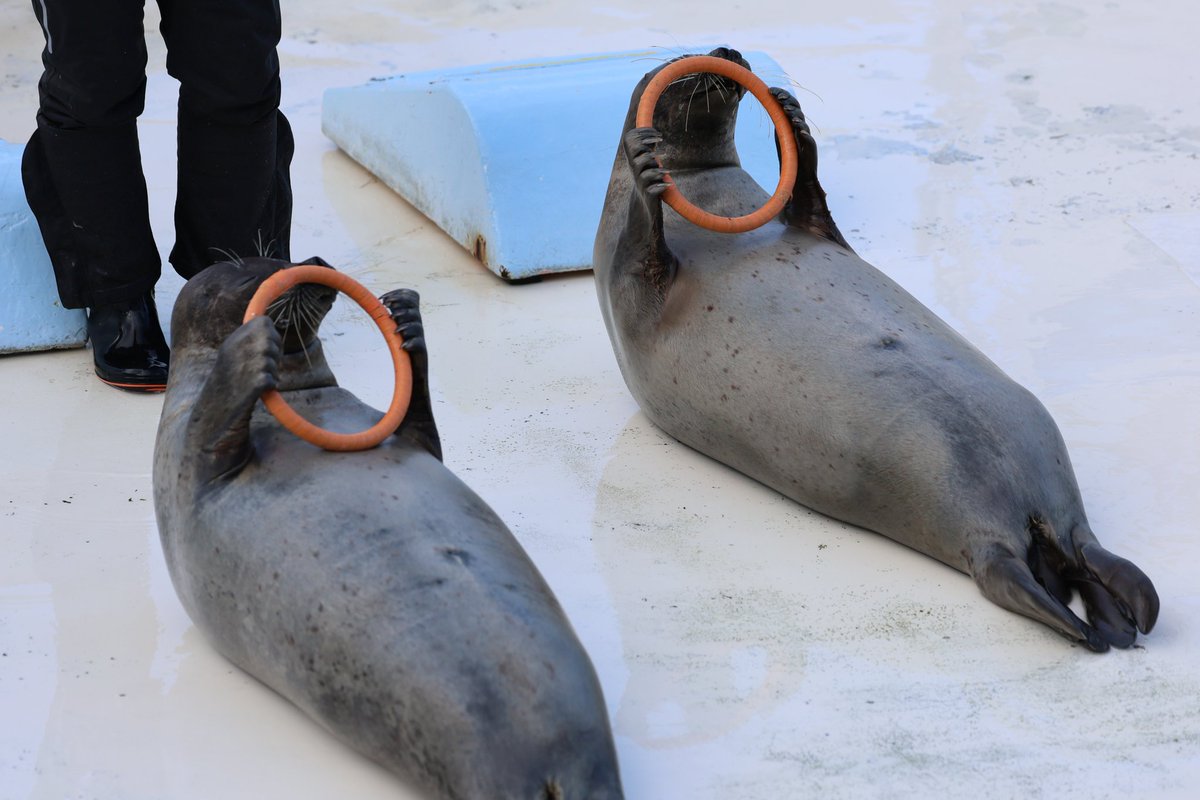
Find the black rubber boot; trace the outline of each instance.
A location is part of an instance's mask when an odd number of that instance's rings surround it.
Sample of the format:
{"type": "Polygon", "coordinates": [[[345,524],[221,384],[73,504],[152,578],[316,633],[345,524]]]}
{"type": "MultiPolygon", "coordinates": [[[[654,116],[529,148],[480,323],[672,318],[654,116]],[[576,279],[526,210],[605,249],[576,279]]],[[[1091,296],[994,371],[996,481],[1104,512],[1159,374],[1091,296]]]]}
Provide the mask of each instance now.
{"type": "Polygon", "coordinates": [[[114,387],[136,392],[160,392],[165,390],[169,364],[169,351],[158,318],[152,292],[132,301],[90,308],[88,312],[87,332],[92,347],[96,373],[102,381],[114,387]]]}

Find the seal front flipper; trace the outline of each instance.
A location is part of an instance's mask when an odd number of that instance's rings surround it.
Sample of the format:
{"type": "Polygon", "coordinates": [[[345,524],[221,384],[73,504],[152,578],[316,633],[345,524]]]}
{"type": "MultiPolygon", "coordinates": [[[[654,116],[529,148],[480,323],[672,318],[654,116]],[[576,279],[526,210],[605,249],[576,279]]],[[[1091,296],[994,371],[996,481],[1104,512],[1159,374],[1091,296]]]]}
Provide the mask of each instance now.
{"type": "MultiPolygon", "coordinates": [[[[793,95],[785,89],[773,87],[768,91],[780,104],[791,122],[797,146],[798,159],[796,180],[792,196],[780,214],[785,223],[830,240],[848,249],[852,249],[840,232],[827,205],[826,194],[818,180],[818,153],[816,144],[799,103],[793,95]]],[[[778,134],[776,135],[776,149],[779,154],[778,134]]]]}
{"type": "Polygon", "coordinates": [[[397,326],[396,330],[403,340],[403,349],[409,354],[412,368],[412,395],[407,412],[396,432],[398,436],[407,436],[417,444],[427,450],[440,461],[442,457],[440,438],[433,415],[428,383],[428,356],[419,307],[419,293],[410,289],[396,289],[379,298],[388,310],[397,326]]]}
{"type": "Polygon", "coordinates": [[[248,462],[251,455],[249,424],[254,407],[263,392],[276,387],[283,339],[269,316],[260,316],[240,326],[219,347],[216,360],[189,414],[185,432],[186,450],[198,455],[197,474],[202,483],[235,473],[248,462]]]}
{"type": "Polygon", "coordinates": [[[663,140],[661,134],[653,127],[629,129],[622,137],[622,147],[633,178],[633,196],[629,205],[627,224],[622,232],[620,247],[636,253],[645,253],[640,259],[646,280],[664,294],[674,277],[678,261],[667,245],[664,233],[662,193],[667,191],[666,172],[659,164],[653,148],[663,140]]]}

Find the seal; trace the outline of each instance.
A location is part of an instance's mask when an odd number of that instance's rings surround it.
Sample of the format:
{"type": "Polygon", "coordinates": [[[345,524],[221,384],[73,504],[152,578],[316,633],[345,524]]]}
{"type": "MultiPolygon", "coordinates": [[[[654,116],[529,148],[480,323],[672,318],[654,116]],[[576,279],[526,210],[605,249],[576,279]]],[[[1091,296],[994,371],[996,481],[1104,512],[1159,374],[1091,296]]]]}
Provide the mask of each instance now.
{"type": "Polygon", "coordinates": [[[213,265],[184,285],[172,316],[173,357],[155,448],[153,494],[162,543],[173,584],[190,617],[225,657],[294,703],[352,747],[425,788],[432,797],[539,800],[620,799],[622,793],[605,703],[591,663],[544,579],[498,516],[442,463],[440,440],[430,403],[425,342],[416,292],[400,290],[382,296],[413,364],[413,397],[398,430],[375,449],[359,452],[325,452],[286,432],[258,400],[272,386],[308,418],[326,429],[350,432],[369,427],[381,415],[335,383],[316,332],[336,293],[323,286],[299,285],[269,308],[268,314],[241,324],[246,305],[264,279],[289,263],[259,258],[213,265]]]}
{"type": "MultiPolygon", "coordinates": [[[[790,116],[799,151],[795,190],[777,219],[754,231],[733,236],[702,230],[662,206],[665,170],[690,202],[716,214],[735,218],[761,206],[768,195],[739,165],[733,136],[740,86],[710,74],[679,80],[667,88],[655,109],[652,127],[635,128],[634,113],[654,70],[635,88],[616,157],[595,242],[594,268],[600,306],[623,377],[647,417],[674,438],[831,517],[877,532],[970,575],[987,598],[1098,651],[1129,646],[1155,624],[1160,604],[1152,583],[1138,567],[1102,548],[1090,528],[1062,436],[1043,405],[904,289],[855,254],[836,227],[817,177],[817,149],[798,102],[784,89],[769,90],[790,116]],[[1078,591],[1089,621],[1083,621],[1067,606],[1078,591]]],[[[737,51],[721,48],[710,54],[748,66],[737,51]]]]}

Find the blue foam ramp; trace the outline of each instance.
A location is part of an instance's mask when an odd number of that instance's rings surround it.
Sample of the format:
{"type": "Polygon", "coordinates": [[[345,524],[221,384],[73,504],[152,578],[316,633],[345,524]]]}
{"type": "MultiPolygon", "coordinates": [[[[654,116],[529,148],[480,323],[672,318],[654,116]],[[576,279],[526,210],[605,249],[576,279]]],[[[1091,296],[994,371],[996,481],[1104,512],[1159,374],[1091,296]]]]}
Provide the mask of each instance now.
{"type": "Polygon", "coordinates": [[[82,346],[86,338],[86,315],[82,309],[64,309],[59,301],[52,267],[39,229],[26,200],[20,173],[22,146],[0,141],[0,354],[82,346]]]}
{"type": "MultiPolygon", "coordinates": [[[[671,56],[658,49],[495,64],[393,76],[356,87],[327,90],[323,99],[322,124],[325,135],[475,255],[488,268],[509,281],[555,272],[590,269],[594,237],[631,93],[643,75],[671,56]]],[[[771,120],[752,97],[740,108],[737,144],[744,168],[772,192],[779,176],[771,120]]],[[[754,71],[770,85],[788,85],[781,67],[763,53],[746,53],[754,71]]],[[[707,52],[708,47],[685,52],[707,52]]]]}

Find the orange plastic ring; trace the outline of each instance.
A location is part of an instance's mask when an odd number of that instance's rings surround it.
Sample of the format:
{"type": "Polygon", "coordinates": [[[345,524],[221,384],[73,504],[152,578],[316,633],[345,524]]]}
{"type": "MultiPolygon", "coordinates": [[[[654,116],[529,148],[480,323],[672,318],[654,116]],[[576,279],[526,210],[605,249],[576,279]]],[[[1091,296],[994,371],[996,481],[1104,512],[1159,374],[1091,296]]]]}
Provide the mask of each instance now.
{"type": "Polygon", "coordinates": [[[391,354],[395,373],[395,387],[390,406],[381,421],[365,431],[349,434],[336,433],[319,427],[305,419],[289,406],[277,390],[268,390],[261,396],[266,408],[291,432],[314,445],[330,451],[357,451],[375,447],[397,430],[407,411],[412,392],[412,374],[410,357],[402,347],[403,341],[387,308],[363,286],[345,274],[330,268],[312,265],[299,265],[278,271],[262,283],[248,305],[243,321],[247,322],[265,313],[268,305],[295,285],[306,283],[322,284],[344,293],[360,305],[375,321],[384,336],[391,354]]]}
{"type": "Polygon", "coordinates": [[[680,192],[668,175],[664,179],[669,185],[662,197],[676,212],[694,224],[716,232],[739,233],[756,229],[778,215],[792,194],[798,165],[797,147],[791,122],[781,105],[770,93],[766,84],[749,70],[733,62],[712,56],[689,56],[667,64],[650,82],[644,91],[637,110],[636,124],[639,128],[652,126],[654,109],[659,98],[668,85],[683,76],[703,72],[714,73],[738,82],[760,101],[774,123],[781,149],[781,166],[779,183],[772,197],[757,211],[738,217],[726,217],[710,213],[693,205],[680,192]]]}

